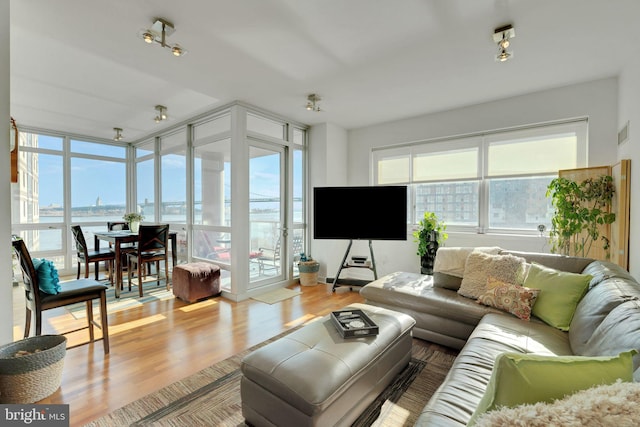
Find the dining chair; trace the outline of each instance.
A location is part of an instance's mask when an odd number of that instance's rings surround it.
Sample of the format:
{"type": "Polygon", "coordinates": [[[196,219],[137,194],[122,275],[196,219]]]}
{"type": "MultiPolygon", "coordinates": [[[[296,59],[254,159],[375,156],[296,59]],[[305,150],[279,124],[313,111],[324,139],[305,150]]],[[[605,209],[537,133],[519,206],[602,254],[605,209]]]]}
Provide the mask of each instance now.
{"type": "Polygon", "coordinates": [[[139,296],[143,297],[143,291],[142,280],[146,273],[143,275],[144,266],[149,263],[155,263],[156,274],[157,278],[157,284],[160,285],[160,261],[164,261],[166,289],[170,290],[168,256],[168,246],[169,224],[161,225],[141,225],[139,229],[137,245],[135,251],[127,253],[128,284],[130,291],[133,269],[135,265],[137,268],[137,275],[139,292],[139,296]]]}
{"type": "Polygon", "coordinates": [[[72,229],[77,251],[77,279],[80,279],[81,264],[84,263],[85,278],[89,278],[89,263],[95,263],[95,280],[98,280],[99,274],[99,263],[106,260],[110,283],[113,284],[113,269],[115,258],[115,253],[109,249],[89,250],[80,225],[74,225],[72,229]]]}
{"type": "MultiPolygon", "coordinates": [[[[127,253],[135,251],[135,243],[123,243],[120,248],[121,258],[120,262],[121,270],[125,271],[127,264],[127,253]]],[[[123,221],[115,221],[111,222],[107,222],[107,227],[108,231],[126,231],[130,230],[128,222],[123,221]]],[[[115,249],[111,243],[109,243],[109,249],[115,253],[115,249]]]]}
{"type": "Polygon", "coordinates": [[[95,343],[94,326],[102,330],[102,338],[105,355],[109,353],[109,340],[106,293],[108,286],[102,284],[95,280],[89,279],[78,279],[64,282],[60,282],[61,290],[58,294],[48,294],[39,290],[39,278],[26,245],[23,240],[14,236],[12,240],[12,245],[20,263],[25,291],[26,312],[24,338],[30,335],[32,312],[35,316],[35,335],[39,336],[42,332],[42,311],[65,306],[82,302],[86,302],[87,326],[62,333],[63,335],[85,329],[89,330],[90,342],[95,343]],[[97,323],[93,316],[93,303],[96,298],[100,302],[100,324],[97,323]]]}

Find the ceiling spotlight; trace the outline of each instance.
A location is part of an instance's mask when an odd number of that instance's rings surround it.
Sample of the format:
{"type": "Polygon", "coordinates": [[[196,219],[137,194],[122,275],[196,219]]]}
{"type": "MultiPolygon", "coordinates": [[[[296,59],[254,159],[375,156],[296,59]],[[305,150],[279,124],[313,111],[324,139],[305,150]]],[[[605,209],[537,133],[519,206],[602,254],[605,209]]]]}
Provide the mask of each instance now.
{"type": "Polygon", "coordinates": [[[307,98],[306,110],[311,111],[319,112],[322,111],[320,107],[319,103],[322,99],[319,95],[315,94],[309,94],[307,98]]]}
{"type": "Polygon", "coordinates": [[[119,141],[123,139],[122,131],[124,131],[120,128],[118,128],[114,127],[113,129],[115,132],[114,141],[119,141]]]}
{"type": "Polygon", "coordinates": [[[155,37],[151,31],[149,30],[145,30],[141,35],[142,39],[147,43],[150,44],[154,42],[155,37]]]}
{"type": "Polygon", "coordinates": [[[176,56],[182,56],[187,53],[187,50],[177,44],[173,45],[167,43],[167,37],[175,32],[175,28],[172,23],[162,18],[156,18],[154,22],[150,28],[142,30],[139,35],[147,44],[156,43],[170,50],[176,56]]]}
{"type": "Polygon", "coordinates": [[[185,54],[187,52],[177,44],[176,44],[171,49],[174,56],[181,56],[185,54]]]}
{"type": "Polygon", "coordinates": [[[156,104],[155,109],[157,112],[156,117],[155,115],[154,120],[156,123],[160,123],[162,121],[167,119],[166,107],[161,105],[157,105],[156,104]]]}
{"type": "Polygon", "coordinates": [[[506,50],[510,45],[510,39],[515,38],[515,30],[512,25],[508,25],[501,27],[494,29],[493,39],[498,46],[498,53],[495,58],[497,61],[504,62],[513,57],[513,52],[506,50]]]}

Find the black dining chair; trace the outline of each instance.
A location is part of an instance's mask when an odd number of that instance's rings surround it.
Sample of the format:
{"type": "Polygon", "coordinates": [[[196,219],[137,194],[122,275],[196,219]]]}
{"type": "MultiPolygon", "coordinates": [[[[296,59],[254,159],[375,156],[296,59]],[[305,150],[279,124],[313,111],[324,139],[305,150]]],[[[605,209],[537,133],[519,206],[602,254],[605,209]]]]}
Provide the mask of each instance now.
{"type": "Polygon", "coordinates": [[[87,326],[62,333],[63,335],[85,329],[89,330],[89,342],[95,342],[94,327],[101,328],[104,351],[105,355],[109,353],[109,340],[106,291],[109,287],[91,279],[83,279],[60,282],[61,290],[58,294],[48,294],[40,291],[38,275],[34,267],[31,257],[23,240],[14,236],[12,240],[12,245],[20,263],[25,291],[26,313],[24,339],[30,335],[32,312],[35,316],[35,335],[39,336],[42,332],[42,311],[52,309],[82,302],[86,302],[87,326]],[[99,300],[100,306],[100,324],[95,321],[93,314],[93,300],[99,300]]]}
{"type": "MultiPolygon", "coordinates": [[[[135,243],[123,243],[120,248],[121,257],[120,264],[122,270],[126,269],[127,263],[127,253],[135,251],[135,243]]],[[[108,231],[128,231],[130,230],[128,222],[123,221],[115,221],[111,222],[107,222],[107,227],[108,231]]],[[[109,243],[109,248],[115,255],[115,249],[111,243],[109,243]]]]}
{"type": "Polygon", "coordinates": [[[95,265],[95,280],[98,280],[99,276],[99,263],[106,260],[110,283],[113,284],[113,274],[115,257],[115,253],[109,249],[89,250],[80,225],[76,225],[71,227],[74,238],[77,252],[77,279],[80,279],[81,264],[84,263],[85,278],[89,278],[89,264],[94,263],[95,265]]]}
{"type": "Polygon", "coordinates": [[[156,276],[158,286],[160,283],[160,261],[164,261],[166,289],[170,290],[168,258],[168,246],[169,224],[161,225],[141,225],[139,229],[137,245],[135,251],[127,253],[128,284],[130,291],[133,269],[135,265],[137,268],[137,275],[139,292],[139,296],[143,297],[143,289],[142,280],[146,273],[143,276],[144,268],[148,263],[155,263],[156,276]]]}

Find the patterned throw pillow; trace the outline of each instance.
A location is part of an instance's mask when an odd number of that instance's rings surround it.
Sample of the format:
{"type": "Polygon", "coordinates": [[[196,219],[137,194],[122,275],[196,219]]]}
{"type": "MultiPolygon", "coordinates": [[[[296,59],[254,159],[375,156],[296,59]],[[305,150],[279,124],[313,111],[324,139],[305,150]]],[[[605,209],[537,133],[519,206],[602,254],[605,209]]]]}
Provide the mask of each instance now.
{"type": "Polygon", "coordinates": [[[507,283],[521,284],[524,279],[525,259],[510,254],[500,255],[492,255],[481,252],[472,252],[468,257],[465,265],[465,269],[461,285],[457,294],[470,298],[476,299],[486,292],[487,279],[490,275],[507,283]]]}
{"type": "Polygon", "coordinates": [[[489,276],[487,280],[487,291],[478,298],[477,302],[489,306],[508,312],[523,320],[529,321],[531,316],[532,308],[540,291],[537,289],[528,288],[504,282],[493,277],[489,276]]]}

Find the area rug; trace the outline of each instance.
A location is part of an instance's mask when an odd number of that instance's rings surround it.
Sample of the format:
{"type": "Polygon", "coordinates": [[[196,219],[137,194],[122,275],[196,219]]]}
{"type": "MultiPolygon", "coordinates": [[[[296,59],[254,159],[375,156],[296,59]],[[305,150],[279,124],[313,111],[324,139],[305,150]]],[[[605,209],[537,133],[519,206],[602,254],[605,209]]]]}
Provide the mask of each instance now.
{"type": "MultiPolygon", "coordinates": [[[[129,291],[125,284],[125,289],[121,291],[120,298],[115,298],[115,290],[112,286],[106,291],[107,299],[107,310],[108,314],[114,313],[123,310],[139,307],[146,303],[153,301],[161,301],[175,298],[172,290],[167,290],[162,280],[159,286],[156,285],[156,280],[143,284],[143,297],[139,297],[137,286],[133,288],[129,291]]],[[[66,309],[77,319],[82,319],[86,318],[86,304],[84,302],[66,306],[66,309]]],[[[94,316],[99,312],[99,301],[94,299],[94,316]]]]}
{"type": "MultiPolygon", "coordinates": [[[[241,373],[239,368],[243,357],[258,348],[291,332],[294,328],[173,384],[159,390],[87,424],[92,427],[131,426],[245,426],[241,410],[240,385],[241,373]]],[[[441,383],[449,370],[457,354],[454,350],[414,338],[411,361],[408,367],[396,377],[392,383],[367,409],[353,425],[358,427],[371,426],[398,426],[413,425],[420,414],[421,410],[441,383]]]]}
{"type": "Polygon", "coordinates": [[[293,297],[302,293],[298,291],[285,288],[279,288],[259,295],[257,295],[250,298],[252,299],[269,304],[273,304],[293,297]]]}

